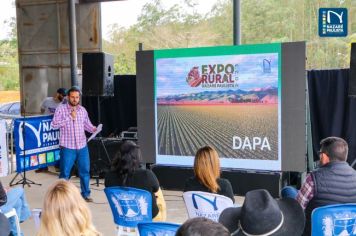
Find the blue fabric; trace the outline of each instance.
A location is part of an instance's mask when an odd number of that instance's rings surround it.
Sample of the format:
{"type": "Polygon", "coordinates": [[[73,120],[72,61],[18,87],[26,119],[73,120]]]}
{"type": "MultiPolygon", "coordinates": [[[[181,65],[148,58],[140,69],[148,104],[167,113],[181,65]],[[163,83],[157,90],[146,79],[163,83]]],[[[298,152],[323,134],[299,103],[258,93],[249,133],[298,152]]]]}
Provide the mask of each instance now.
{"type": "Polygon", "coordinates": [[[81,193],[84,198],[89,196],[90,194],[89,182],[90,180],[90,165],[89,154],[87,146],[81,149],[75,149],[61,148],[60,168],[61,172],[60,173],[59,178],[63,178],[68,180],[70,178],[71,170],[75,162],[77,163],[78,173],[79,173],[80,181],[81,193]]]}
{"type": "MultiPolygon", "coordinates": [[[[0,207],[0,208],[3,213],[7,213],[8,212],[13,208],[15,209],[21,223],[22,222],[26,220],[31,216],[31,212],[28,204],[26,199],[24,189],[20,187],[16,187],[18,188],[13,188],[8,192],[7,193],[7,203],[4,205],[0,207]]],[[[16,226],[16,222],[14,217],[9,218],[9,219],[11,231],[13,235],[19,235],[17,232],[16,226]]],[[[22,232],[21,235],[23,235],[22,232]]]]}
{"type": "Polygon", "coordinates": [[[58,135],[58,130],[48,130],[51,124],[52,119],[54,115],[47,115],[49,116],[24,117],[18,118],[14,120],[14,129],[13,133],[15,137],[14,136],[16,155],[16,168],[17,173],[21,173],[24,169],[31,170],[41,168],[55,164],[59,158],[59,151],[58,146],[59,142],[58,135]],[[37,161],[33,160],[33,157],[43,152],[51,154],[53,158],[47,158],[47,163],[40,163],[36,160],[37,161]],[[48,137],[47,134],[52,134],[48,137]],[[22,151],[26,150],[26,152],[22,151]]]}
{"type": "Polygon", "coordinates": [[[298,192],[299,191],[295,188],[290,186],[288,186],[284,187],[281,191],[281,198],[291,198],[296,199],[298,192]]]}
{"type": "Polygon", "coordinates": [[[108,187],[104,189],[104,191],[107,197],[114,219],[114,221],[117,225],[131,228],[136,227],[138,223],[143,222],[148,222],[152,221],[152,198],[151,193],[145,190],[138,189],[129,187],[108,187]]]}

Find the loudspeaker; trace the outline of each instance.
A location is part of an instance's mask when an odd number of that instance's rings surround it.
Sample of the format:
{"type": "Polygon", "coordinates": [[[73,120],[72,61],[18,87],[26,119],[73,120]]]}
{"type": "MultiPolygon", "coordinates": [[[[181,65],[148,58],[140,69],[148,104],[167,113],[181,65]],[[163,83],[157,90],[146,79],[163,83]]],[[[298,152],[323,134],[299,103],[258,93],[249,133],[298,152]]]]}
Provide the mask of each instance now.
{"type": "Polygon", "coordinates": [[[89,96],[83,95],[81,99],[83,105],[86,109],[88,113],[89,118],[94,125],[97,125],[102,122],[103,126],[102,130],[100,133],[102,137],[112,136],[112,133],[116,133],[118,129],[118,107],[117,102],[114,97],[89,96]],[[98,112],[99,106],[100,108],[100,123],[99,120],[99,110],[98,112]],[[98,104],[100,102],[100,106],[98,104]]]}
{"type": "Polygon", "coordinates": [[[348,95],[354,97],[356,97],[356,43],[352,43],[351,46],[350,66],[349,86],[348,95]]]}
{"type": "Polygon", "coordinates": [[[94,53],[83,53],[82,58],[82,73],[83,95],[90,96],[114,96],[113,76],[114,78],[114,56],[101,52],[96,52],[94,53]]]}
{"type": "Polygon", "coordinates": [[[117,131],[127,131],[129,127],[137,127],[137,111],[136,88],[136,75],[115,75],[114,80],[114,85],[115,99],[117,100],[119,113],[117,114],[119,115],[118,120],[120,124],[120,129],[117,131]]]}

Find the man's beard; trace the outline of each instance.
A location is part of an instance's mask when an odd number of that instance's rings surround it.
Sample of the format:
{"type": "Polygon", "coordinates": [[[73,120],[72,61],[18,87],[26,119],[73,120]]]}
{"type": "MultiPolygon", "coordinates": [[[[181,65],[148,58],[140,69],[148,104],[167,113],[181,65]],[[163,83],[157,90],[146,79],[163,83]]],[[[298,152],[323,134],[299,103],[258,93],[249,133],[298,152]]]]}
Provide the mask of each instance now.
{"type": "Polygon", "coordinates": [[[69,100],[69,104],[74,107],[78,105],[79,103],[80,102],[71,103],[73,102],[69,100]]]}

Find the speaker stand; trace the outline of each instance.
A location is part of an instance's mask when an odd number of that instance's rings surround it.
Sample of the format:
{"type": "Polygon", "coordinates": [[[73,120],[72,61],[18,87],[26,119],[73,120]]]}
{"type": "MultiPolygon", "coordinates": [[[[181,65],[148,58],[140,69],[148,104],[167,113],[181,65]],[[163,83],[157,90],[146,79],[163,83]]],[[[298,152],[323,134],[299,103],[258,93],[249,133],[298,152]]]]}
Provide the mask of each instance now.
{"type": "MultiPolygon", "coordinates": [[[[107,150],[105,144],[103,140],[105,139],[101,138],[100,139],[100,144],[103,149],[104,149],[106,160],[107,158],[108,163],[111,163],[111,160],[107,150]]],[[[93,174],[93,177],[96,181],[97,182],[90,185],[97,185],[98,188],[100,184],[104,185],[104,183],[100,182],[100,175],[97,170],[99,168],[96,168],[96,172],[97,173],[93,174]]],[[[96,165],[96,164],[101,162],[102,160],[100,153],[100,148],[98,148],[98,158],[93,164],[95,167],[96,165]]]]}
{"type": "MultiPolygon", "coordinates": [[[[100,181],[100,175],[98,172],[97,168],[95,168],[96,170],[94,174],[93,173],[93,178],[97,181],[94,183],[90,185],[96,185],[98,188],[100,184],[103,185],[105,184],[101,182],[100,181]]],[[[104,149],[105,155],[109,163],[111,164],[111,160],[105,145],[102,137],[98,137],[99,140],[100,138],[100,143],[103,149],[104,149]]],[[[101,122],[101,105],[100,96],[97,96],[97,100],[98,118],[98,124],[102,123],[101,122]]],[[[100,148],[98,148],[98,159],[92,164],[96,167],[96,163],[100,163],[100,161],[102,161],[100,153],[100,148]]]]}

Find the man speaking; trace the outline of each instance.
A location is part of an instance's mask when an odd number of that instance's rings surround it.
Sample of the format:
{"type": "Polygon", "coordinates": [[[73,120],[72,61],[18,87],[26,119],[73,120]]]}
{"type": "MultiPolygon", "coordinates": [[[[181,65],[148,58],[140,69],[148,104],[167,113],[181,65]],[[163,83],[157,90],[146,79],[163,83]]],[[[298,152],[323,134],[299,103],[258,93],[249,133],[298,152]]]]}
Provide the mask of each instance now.
{"type": "Polygon", "coordinates": [[[59,143],[60,147],[60,173],[59,178],[69,179],[71,170],[76,160],[80,179],[81,193],[83,197],[88,203],[94,201],[90,197],[90,190],[89,186],[90,176],[89,172],[90,170],[90,162],[85,131],[92,133],[96,131],[96,127],[90,122],[86,109],[79,104],[81,92],[79,88],[75,86],[74,86],[67,91],[68,103],[60,105],[56,110],[52,122],[52,128],[60,128],[60,139],[59,143]]]}

